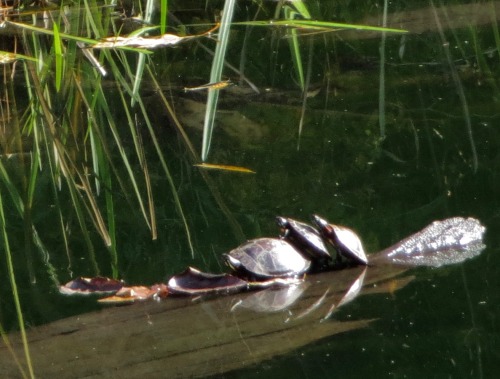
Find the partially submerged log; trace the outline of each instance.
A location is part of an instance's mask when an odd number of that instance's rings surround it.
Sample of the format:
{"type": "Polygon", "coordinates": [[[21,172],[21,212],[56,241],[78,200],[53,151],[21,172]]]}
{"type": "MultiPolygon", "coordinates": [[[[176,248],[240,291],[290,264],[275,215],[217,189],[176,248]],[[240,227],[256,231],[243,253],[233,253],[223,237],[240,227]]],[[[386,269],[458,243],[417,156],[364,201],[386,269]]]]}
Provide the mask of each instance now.
{"type": "MultiPolygon", "coordinates": [[[[110,308],[61,320],[29,330],[28,334],[31,356],[36,376],[46,378],[90,378],[117,377],[121,378],[154,377],[178,378],[183,377],[198,377],[219,374],[263,361],[333,335],[363,327],[372,320],[344,321],[335,320],[332,314],[345,298],[346,294],[363,272],[363,268],[359,267],[335,272],[312,275],[294,291],[299,293],[295,302],[280,306],[279,293],[272,289],[207,299],[169,298],[159,302],[144,302],[126,306],[110,308]]],[[[383,266],[368,268],[360,294],[392,291],[408,283],[413,278],[409,277],[383,284],[405,270],[383,266]]],[[[19,370],[6,346],[0,346],[0,378],[20,377],[19,370]]],[[[11,334],[9,339],[19,360],[23,361],[23,349],[19,335],[11,334]]]]}
{"type": "MultiPolygon", "coordinates": [[[[376,292],[393,292],[411,281],[411,277],[393,279],[413,266],[439,267],[446,264],[455,264],[479,255],[485,247],[482,240],[485,229],[477,219],[456,217],[430,223],[430,225],[369,258],[369,265],[312,275],[303,282],[292,285],[207,299],[170,297],[162,301],[138,303],[127,307],[111,308],[58,321],[29,331],[29,347],[36,376],[51,378],[100,378],[105,377],[136,378],[141,376],[174,378],[185,377],[202,377],[219,374],[263,361],[333,335],[365,326],[372,320],[340,321],[333,317],[336,310],[360,295],[376,292]]],[[[0,346],[0,378],[19,377],[19,368],[13,356],[22,357],[23,347],[19,336],[11,335],[12,350],[0,346]]]]}

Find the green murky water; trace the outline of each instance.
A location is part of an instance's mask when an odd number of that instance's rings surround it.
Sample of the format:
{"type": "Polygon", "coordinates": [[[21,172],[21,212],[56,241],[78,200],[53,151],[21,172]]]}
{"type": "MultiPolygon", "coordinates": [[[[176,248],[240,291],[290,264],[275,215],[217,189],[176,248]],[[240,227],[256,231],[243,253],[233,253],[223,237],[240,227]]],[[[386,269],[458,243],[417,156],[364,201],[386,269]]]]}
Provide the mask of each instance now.
{"type": "MultiPolygon", "coordinates": [[[[217,377],[382,377],[495,377],[500,352],[498,322],[500,314],[498,230],[500,224],[498,173],[500,169],[499,53],[495,38],[496,21],[461,21],[450,5],[448,20],[441,18],[445,42],[439,34],[434,20],[428,20],[427,32],[388,37],[386,44],[385,89],[385,140],[381,140],[379,119],[380,37],[363,38],[353,32],[304,37],[304,57],[312,53],[310,81],[320,91],[307,99],[302,135],[297,138],[303,100],[294,82],[287,41],[274,38],[269,31],[252,30],[246,60],[246,75],[255,81],[262,93],[238,92],[238,86],[221,95],[221,109],[210,153],[210,162],[243,166],[256,171],[254,175],[225,172],[208,172],[211,188],[190,161],[179,136],[159,109],[155,122],[190,228],[196,255],[192,257],[168,187],[157,162],[151,161],[149,169],[154,187],[159,236],[154,242],[138,213],[130,210],[127,204],[116,203],[118,266],[120,277],[131,284],[151,284],[163,281],[189,264],[214,273],[225,270],[219,256],[249,238],[278,235],[273,216],[282,215],[307,220],[313,212],[358,231],[368,252],[375,252],[424,227],[433,220],[456,216],[476,216],[487,228],[484,253],[477,258],[460,265],[437,269],[415,269],[416,279],[399,291],[360,297],[339,310],[324,322],[377,319],[364,328],[320,339],[289,352],[283,339],[284,353],[228,372],[218,372],[217,377]]],[[[35,203],[33,216],[46,243],[47,256],[34,252],[32,277],[37,280],[30,284],[23,249],[25,237],[22,224],[8,224],[26,324],[35,327],[60,319],[101,309],[94,299],[61,297],[54,284],[78,276],[111,275],[110,259],[104,248],[95,250],[98,273],[82,240],[71,241],[71,257],[67,256],[53,228],[57,215],[51,204],[35,203]]],[[[172,100],[196,149],[200,150],[201,132],[198,128],[203,111],[203,95],[174,93],[172,100]]],[[[5,329],[16,330],[15,312],[10,300],[8,282],[1,280],[0,318],[5,329]]],[[[184,52],[191,60],[184,78],[206,76],[208,63],[186,47],[184,52]]],[[[158,106],[156,96],[144,89],[152,107],[158,106]]],[[[236,65],[240,47],[235,43],[230,48],[236,65]]],[[[109,348],[134,350],[132,345],[109,348]]],[[[16,160],[9,160],[9,167],[15,171],[16,160]]],[[[258,346],[247,352],[258,355],[258,346]]],[[[233,361],[246,361],[235,354],[233,361]]],[[[158,54],[158,71],[163,56],[158,54]]]]}

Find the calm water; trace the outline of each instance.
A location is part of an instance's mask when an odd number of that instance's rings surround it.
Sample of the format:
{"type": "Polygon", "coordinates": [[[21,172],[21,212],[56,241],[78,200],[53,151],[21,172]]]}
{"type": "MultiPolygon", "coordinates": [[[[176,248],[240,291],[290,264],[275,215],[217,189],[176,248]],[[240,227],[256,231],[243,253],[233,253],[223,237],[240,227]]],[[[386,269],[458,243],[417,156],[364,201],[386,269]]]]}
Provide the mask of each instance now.
{"type": "MultiPolygon", "coordinates": [[[[313,212],[358,231],[368,252],[375,252],[424,227],[433,220],[456,216],[476,216],[486,227],[486,248],[480,257],[454,267],[415,270],[416,279],[398,292],[360,297],[333,314],[331,320],[377,319],[365,328],[325,338],[259,363],[217,375],[227,378],[264,377],[391,377],[402,378],[431,377],[493,377],[498,373],[500,297],[499,246],[500,207],[498,198],[500,165],[499,60],[492,24],[449,28],[443,20],[450,55],[432,24],[428,33],[389,37],[386,42],[385,97],[385,139],[381,141],[379,124],[380,38],[366,39],[350,35],[304,38],[304,47],[312,40],[313,48],[303,48],[304,60],[312,53],[311,83],[322,90],[307,101],[303,133],[297,150],[302,98],[293,81],[287,40],[281,39],[273,51],[270,32],[253,29],[248,50],[246,75],[257,83],[262,94],[222,94],[221,111],[212,146],[209,162],[250,167],[256,175],[222,172],[207,173],[231,217],[227,217],[197,168],[193,167],[175,130],[166,126],[167,118],[151,94],[151,107],[158,107],[157,123],[160,141],[166,153],[191,231],[196,254],[191,257],[182,223],[177,216],[170,192],[159,165],[152,160],[150,170],[154,184],[160,238],[153,242],[137,211],[131,211],[127,204],[116,204],[120,277],[131,284],[150,284],[162,281],[190,264],[212,272],[224,271],[219,256],[248,238],[277,235],[273,216],[282,215],[307,220],[313,212]]],[[[52,224],[58,215],[41,198],[34,209],[34,217],[47,244],[48,257],[35,257],[35,283],[30,285],[24,259],[15,261],[27,325],[35,326],[100,309],[95,300],[60,296],[54,283],[68,281],[73,277],[98,275],[81,240],[71,241],[71,257],[67,257],[52,224]]],[[[184,95],[172,98],[196,148],[200,149],[201,131],[195,128],[203,108],[202,95],[184,95]]],[[[6,330],[16,330],[15,312],[10,300],[8,282],[1,281],[0,321],[6,330]]],[[[185,75],[208,77],[201,52],[194,58],[185,50],[174,54],[186,53],[193,62],[185,75]]],[[[13,251],[21,252],[24,237],[22,224],[10,223],[13,251]]],[[[99,274],[111,275],[110,258],[104,250],[96,252],[99,274]]],[[[237,55],[239,47],[231,44],[230,51],[237,55]]]]}

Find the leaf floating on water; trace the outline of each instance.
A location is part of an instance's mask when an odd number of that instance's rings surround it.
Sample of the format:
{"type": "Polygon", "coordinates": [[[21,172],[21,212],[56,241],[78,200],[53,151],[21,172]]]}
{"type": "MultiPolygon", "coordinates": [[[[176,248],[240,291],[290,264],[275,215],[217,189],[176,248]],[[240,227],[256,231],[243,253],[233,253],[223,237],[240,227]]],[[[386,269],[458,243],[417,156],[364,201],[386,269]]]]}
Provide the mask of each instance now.
{"type": "Polygon", "coordinates": [[[248,287],[248,283],[244,280],[233,275],[227,274],[214,274],[206,273],[192,267],[188,267],[185,271],[172,277],[168,283],[168,292],[174,295],[186,295],[191,296],[196,295],[219,294],[227,294],[240,292],[248,287]]]}
{"type": "Polygon", "coordinates": [[[209,35],[219,27],[218,23],[215,27],[201,34],[185,36],[180,36],[167,33],[160,36],[144,37],[134,35],[126,37],[118,36],[108,37],[103,39],[99,42],[90,46],[91,48],[95,49],[118,48],[132,48],[153,49],[159,47],[171,45],[175,45],[183,41],[209,35]]]}
{"type": "Polygon", "coordinates": [[[98,276],[93,278],[79,277],[60,287],[60,293],[67,295],[86,295],[95,294],[99,295],[108,294],[114,294],[98,301],[102,303],[128,303],[140,300],[165,298],[168,294],[168,289],[166,284],[162,283],[156,284],[150,287],[144,286],[125,286],[123,281],[98,276]]]}
{"type": "Polygon", "coordinates": [[[165,298],[168,294],[168,290],[166,285],[162,283],[163,284],[156,284],[150,287],[143,286],[139,286],[123,287],[115,294],[111,296],[98,300],[100,303],[115,304],[126,303],[130,303],[143,300],[165,298]]]}
{"type": "Polygon", "coordinates": [[[136,301],[136,299],[132,297],[126,297],[113,295],[108,297],[104,298],[98,300],[99,303],[106,304],[115,304],[113,305],[120,304],[131,304],[136,301]]]}
{"type": "Polygon", "coordinates": [[[194,166],[207,169],[211,169],[229,171],[255,174],[256,172],[250,169],[244,167],[229,165],[210,164],[208,163],[201,163],[199,164],[194,164],[194,166]]]}
{"type": "Polygon", "coordinates": [[[71,295],[80,294],[84,295],[95,294],[100,294],[113,293],[118,291],[124,287],[124,283],[121,281],[104,277],[99,276],[91,278],[83,277],[79,277],[67,283],[59,288],[60,293],[67,295],[71,295]]]}
{"type": "Polygon", "coordinates": [[[203,85],[195,87],[185,87],[184,90],[185,92],[189,92],[205,90],[218,90],[226,88],[234,84],[229,80],[224,80],[226,81],[222,81],[214,83],[210,83],[203,85]]]}

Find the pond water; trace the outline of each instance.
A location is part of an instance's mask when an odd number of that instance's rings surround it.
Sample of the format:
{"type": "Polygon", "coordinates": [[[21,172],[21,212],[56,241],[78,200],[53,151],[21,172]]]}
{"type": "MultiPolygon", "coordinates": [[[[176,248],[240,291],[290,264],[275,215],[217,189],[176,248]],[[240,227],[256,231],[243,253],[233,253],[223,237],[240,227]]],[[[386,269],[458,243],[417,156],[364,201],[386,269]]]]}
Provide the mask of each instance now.
{"type": "MultiPolygon", "coordinates": [[[[94,230],[89,231],[92,250],[79,228],[79,221],[69,194],[62,191],[56,206],[46,165],[40,173],[31,217],[44,246],[29,245],[30,225],[17,216],[4,181],[1,189],[9,240],[25,324],[32,329],[74,316],[112,311],[119,318],[120,308],[101,307],[94,297],[68,297],[60,295],[57,286],[79,276],[114,275],[131,284],[153,285],[192,265],[208,272],[227,271],[219,257],[247,239],[278,234],[274,219],[277,214],[307,221],[313,212],[358,231],[368,252],[375,253],[436,220],[455,216],[476,217],[486,228],[484,252],[478,257],[455,266],[413,269],[410,273],[415,278],[402,287],[358,297],[329,316],[324,322],[372,320],[345,333],[316,335],[311,342],[296,345],[284,337],[273,354],[260,354],[264,346],[248,345],[248,356],[242,357],[238,351],[222,350],[233,363],[228,370],[213,371],[207,354],[207,368],[190,375],[231,378],[262,377],[318,378],[323,377],[494,377],[498,371],[500,299],[499,208],[500,136],[500,57],[497,19],[500,15],[499,2],[492,1],[476,6],[457,2],[435,12],[432,3],[390,5],[388,26],[406,28],[410,34],[386,34],[383,68],[380,54],[381,34],[368,31],[349,31],[306,34],[299,38],[310,95],[306,100],[299,89],[286,32],[267,28],[235,28],[229,46],[227,62],[244,68],[245,75],[261,92],[257,94],[242,83],[222,91],[208,162],[251,168],[256,174],[224,171],[207,171],[196,167],[183,138],[172,122],[155,88],[145,83],[141,93],[153,123],[159,145],[165,156],[190,232],[192,251],[169,184],[143,120],[137,119],[147,157],[159,237],[154,241],[137,206],[113,183],[117,254],[115,259],[94,230]],[[58,223],[61,214],[69,231],[64,242],[58,223]]],[[[156,50],[149,63],[165,87],[165,93],[199,156],[206,94],[182,91],[183,87],[209,82],[211,57],[195,42],[169,50],[156,50]]],[[[383,3],[369,2],[363,13],[331,2],[311,2],[311,12],[325,20],[341,18],[348,22],[379,25],[383,3]]],[[[19,329],[4,257],[2,257],[0,287],[0,323],[7,333],[19,329]]],[[[19,156],[3,157],[3,165],[21,184],[23,171],[19,156]]],[[[108,347],[126,355],[134,351],[134,340],[108,347]]],[[[240,6],[235,16],[240,20],[251,19],[257,10],[240,6]]],[[[171,9],[177,17],[193,16],[174,3],[171,9]]],[[[109,90],[111,104],[121,96],[112,83],[109,90]]],[[[134,141],[124,140],[127,155],[134,155],[134,141]]],[[[124,113],[112,114],[118,125],[127,123],[124,113]]],[[[238,84],[238,75],[226,68],[223,74],[238,84]]],[[[61,368],[62,377],[72,377],[70,366],[61,368]]],[[[216,340],[220,334],[207,332],[204,338],[216,340]]],[[[133,161],[133,171],[142,172],[140,162],[133,161]]],[[[3,362],[9,354],[4,348],[0,353],[3,362]]],[[[117,172],[125,177],[126,169],[119,165],[117,172]]],[[[204,43],[213,49],[213,40],[204,43]]]]}

